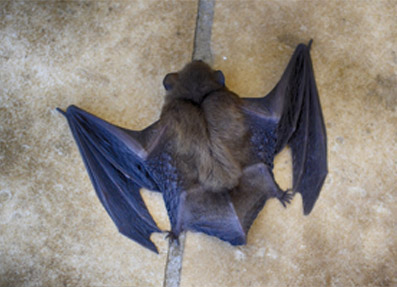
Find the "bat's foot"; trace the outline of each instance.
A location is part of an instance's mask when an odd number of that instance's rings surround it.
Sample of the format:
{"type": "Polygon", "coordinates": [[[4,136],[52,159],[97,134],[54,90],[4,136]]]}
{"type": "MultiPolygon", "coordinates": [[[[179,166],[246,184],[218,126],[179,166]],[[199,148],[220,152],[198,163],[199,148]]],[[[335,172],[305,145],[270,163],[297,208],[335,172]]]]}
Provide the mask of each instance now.
{"type": "Polygon", "coordinates": [[[287,190],[282,192],[280,197],[278,197],[278,198],[283,206],[286,207],[287,204],[291,204],[290,203],[293,198],[294,194],[291,188],[287,190]]]}
{"type": "Polygon", "coordinates": [[[168,239],[170,239],[170,241],[176,241],[179,246],[179,236],[174,233],[175,232],[169,231],[168,230],[166,237],[168,239]]]}

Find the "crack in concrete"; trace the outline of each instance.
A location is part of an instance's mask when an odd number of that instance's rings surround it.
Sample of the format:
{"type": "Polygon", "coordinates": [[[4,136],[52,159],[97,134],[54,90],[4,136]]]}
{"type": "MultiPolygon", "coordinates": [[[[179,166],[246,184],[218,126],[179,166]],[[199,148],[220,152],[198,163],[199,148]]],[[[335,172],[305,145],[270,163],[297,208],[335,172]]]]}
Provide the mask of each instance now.
{"type": "Polygon", "coordinates": [[[184,248],[185,245],[186,233],[182,232],[177,240],[170,235],[168,253],[165,270],[164,281],[163,287],[179,287],[180,285],[181,274],[184,248]]]}
{"type": "MultiPolygon", "coordinates": [[[[199,0],[198,7],[193,51],[192,60],[202,60],[211,66],[213,62],[211,48],[211,35],[214,12],[215,0],[199,0]]],[[[186,233],[181,233],[178,240],[171,237],[170,235],[168,254],[165,269],[164,282],[163,287],[179,287],[180,283],[183,257],[186,235],[186,233]]]]}
{"type": "Polygon", "coordinates": [[[194,39],[194,46],[193,51],[192,60],[204,60],[207,64],[212,65],[213,61],[211,49],[211,36],[213,20],[214,12],[215,0],[199,0],[197,18],[196,23],[196,27],[194,39]]]}

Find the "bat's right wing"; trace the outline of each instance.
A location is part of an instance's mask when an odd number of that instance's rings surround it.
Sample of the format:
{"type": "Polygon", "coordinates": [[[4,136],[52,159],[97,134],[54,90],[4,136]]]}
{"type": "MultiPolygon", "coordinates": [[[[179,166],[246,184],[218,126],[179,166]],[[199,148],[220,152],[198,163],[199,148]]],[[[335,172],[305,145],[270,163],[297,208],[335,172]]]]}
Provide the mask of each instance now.
{"type": "Polygon", "coordinates": [[[265,98],[244,98],[244,108],[253,134],[252,143],[260,159],[271,165],[274,156],[288,144],[292,148],[293,166],[293,190],[302,194],[305,215],[310,213],[317,199],[327,174],[327,153],[326,132],[316,85],[310,55],[310,42],[308,46],[302,44],[298,45],[281,79],[274,89],[265,98]]]}
{"type": "Polygon", "coordinates": [[[159,140],[162,136],[164,128],[157,122],[141,132],[127,130],[113,125],[75,106],[70,106],[66,112],[58,109],[67,119],[71,130],[79,149],[92,183],[101,202],[121,233],[156,253],[157,249],[150,239],[151,233],[160,231],[147,209],[139,191],[141,187],[159,192],[156,182],[146,164],[146,159],[151,152],[158,147],[159,140]]]}

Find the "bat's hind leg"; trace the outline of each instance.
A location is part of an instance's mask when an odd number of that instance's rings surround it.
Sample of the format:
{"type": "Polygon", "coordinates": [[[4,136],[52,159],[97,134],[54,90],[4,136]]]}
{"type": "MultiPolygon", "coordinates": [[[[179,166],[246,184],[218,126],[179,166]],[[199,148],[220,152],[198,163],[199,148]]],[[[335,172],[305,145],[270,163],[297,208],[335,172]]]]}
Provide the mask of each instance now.
{"type": "Polygon", "coordinates": [[[267,188],[264,189],[264,191],[268,196],[268,198],[273,198],[271,197],[277,198],[284,207],[285,207],[292,202],[290,201],[294,198],[294,193],[292,189],[282,190],[278,185],[274,178],[274,176],[270,169],[268,168],[266,172],[264,174],[264,180],[266,183],[267,188]]]}
{"type": "Polygon", "coordinates": [[[282,191],[275,181],[272,173],[270,167],[262,163],[258,163],[247,167],[243,170],[243,174],[240,180],[239,185],[231,194],[233,204],[244,231],[247,233],[254,220],[262,209],[268,199],[273,198],[279,199],[284,206],[291,201],[293,194],[290,190],[282,191]]]}

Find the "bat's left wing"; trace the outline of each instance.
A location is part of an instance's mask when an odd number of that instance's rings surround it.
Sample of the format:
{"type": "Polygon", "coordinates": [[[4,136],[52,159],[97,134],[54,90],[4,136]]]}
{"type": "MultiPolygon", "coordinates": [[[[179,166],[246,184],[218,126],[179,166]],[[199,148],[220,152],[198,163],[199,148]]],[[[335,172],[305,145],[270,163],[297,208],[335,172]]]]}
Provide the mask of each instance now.
{"type": "Polygon", "coordinates": [[[293,161],[293,190],[302,194],[304,211],[306,215],[310,213],[318,197],[327,173],[327,153],[326,132],[316,85],[310,55],[310,42],[308,46],[302,44],[298,45],[281,79],[274,89],[265,98],[245,98],[243,107],[249,122],[253,136],[251,140],[259,159],[271,166],[273,161],[273,157],[287,145],[291,146],[293,161]]]}
{"type": "Polygon", "coordinates": [[[157,122],[140,132],[127,130],[113,125],[75,106],[70,106],[66,112],[58,109],[67,119],[71,130],[79,149],[89,175],[98,197],[108,213],[122,234],[155,252],[158,252],[156,247],[150,240],[151,233],[160,231],[147,209],[139,191],[141,187],[155,191],[159,191],[157,184],[146,163],[148,156],[156,149],[164,131],[161,122],[157,122]]]}

